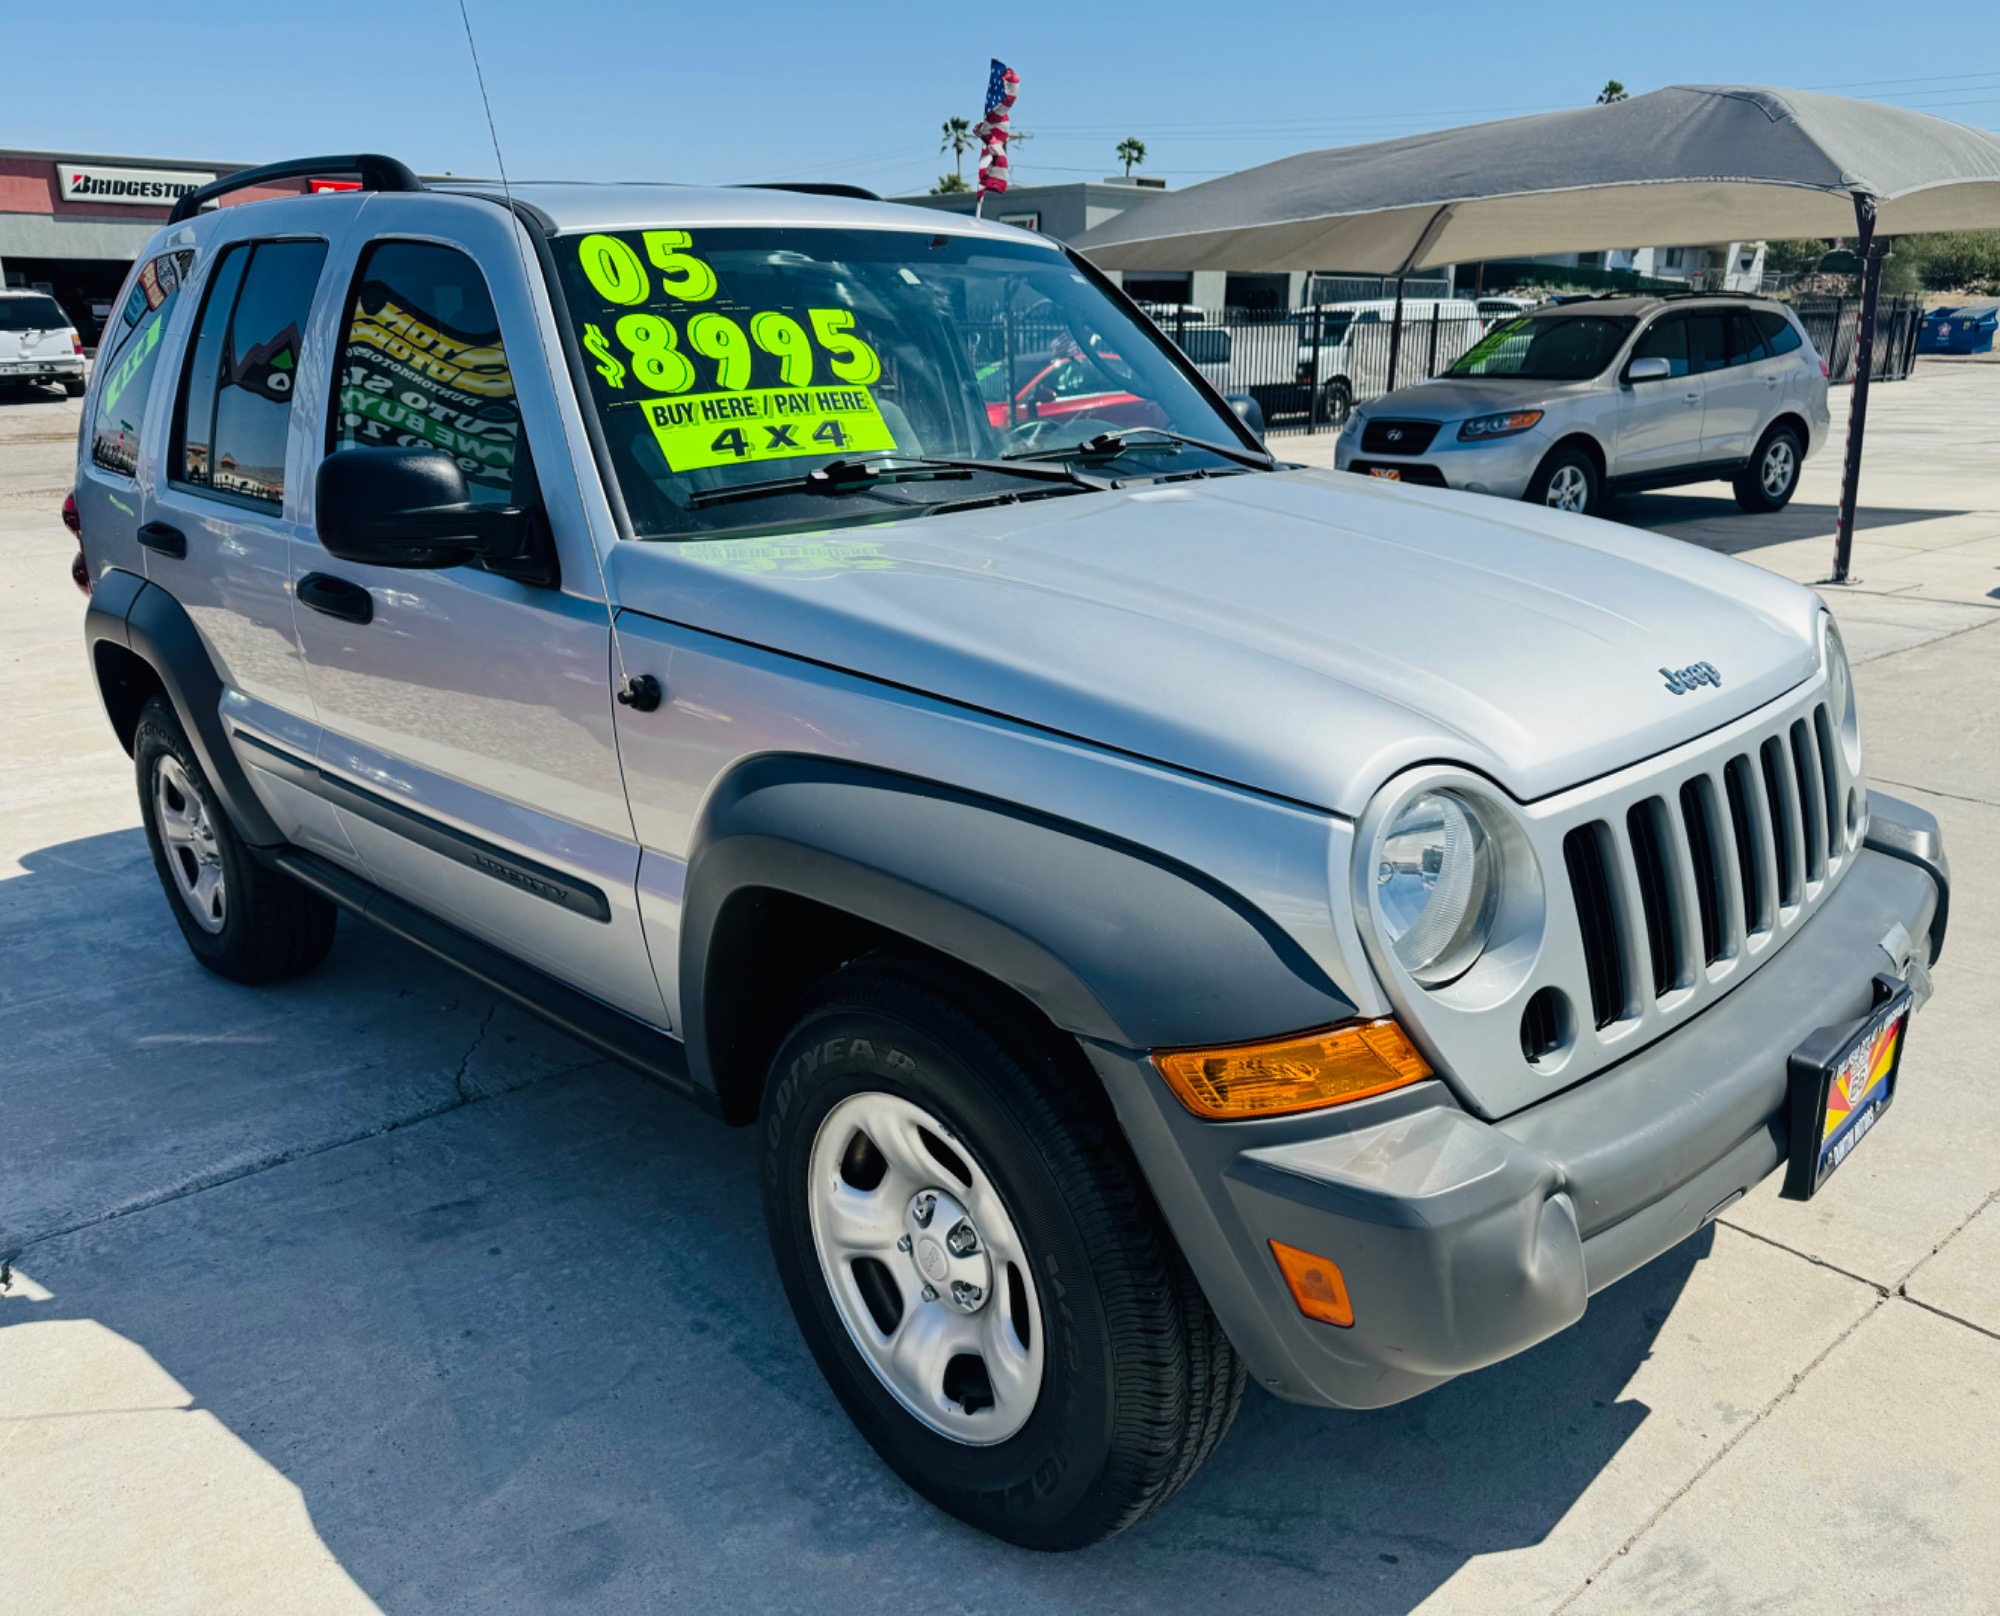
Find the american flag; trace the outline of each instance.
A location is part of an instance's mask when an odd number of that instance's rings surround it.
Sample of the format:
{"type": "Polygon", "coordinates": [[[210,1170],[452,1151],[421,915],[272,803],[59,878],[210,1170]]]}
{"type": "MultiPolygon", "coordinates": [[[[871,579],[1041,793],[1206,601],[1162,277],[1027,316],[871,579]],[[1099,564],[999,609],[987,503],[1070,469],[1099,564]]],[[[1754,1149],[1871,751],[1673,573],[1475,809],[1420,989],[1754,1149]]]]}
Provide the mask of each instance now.
{"type": "Polygon", "coordinates": [[[983,117],[972,132],[984,145],[978,163],[979,193],[1004,193],[1008,187],[1008,161],[1005,145],[1011,136],[1008,119],[1018,93],[1019,79],[1017,74],[997,59],[992,59],[983,117]]]}

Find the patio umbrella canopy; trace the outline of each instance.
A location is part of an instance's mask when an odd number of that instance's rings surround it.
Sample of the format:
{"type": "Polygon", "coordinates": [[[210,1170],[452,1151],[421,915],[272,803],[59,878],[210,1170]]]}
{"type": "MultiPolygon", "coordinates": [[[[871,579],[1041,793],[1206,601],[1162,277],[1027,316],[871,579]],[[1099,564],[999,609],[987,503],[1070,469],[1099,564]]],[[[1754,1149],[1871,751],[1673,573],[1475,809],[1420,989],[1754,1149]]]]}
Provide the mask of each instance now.
{"type": "MultiPolygon", "coordinates": [[[[1390,349],[1390,384],[1395,385],[1403,277],[1413,270],[1450,263],[1658,243],[1857,234],[1864,262],[1862,331],[1873,334],[1881,258],[1877,236],[2000,226],[2000,137],[1907,109],[1805,91],[1689,84],[1623,101],[1294,156],[1161,197],[1085,233],[1070,244],[1104,268],[1263,271],[1335,269],[1397,276],[1397,315],[1390,349]]],[[[1874,345],[1859,344],[1831,582],[1847,583],[1874,345]]]]}
{"type": "Polygon", "coordinates": [[[1073,245],[1105,269],[1326,270],[1395,274],[1448,263],[1650,243],[1854,234],[1856,194],[1875,198],[1877,231],[1889,234],[2000,226],[2000,137],[1907,109],[1816,93],[1742,86],[1674,86],[1620,102],[1293,156],[1154,199],[1076,238],[1073,245]]]}

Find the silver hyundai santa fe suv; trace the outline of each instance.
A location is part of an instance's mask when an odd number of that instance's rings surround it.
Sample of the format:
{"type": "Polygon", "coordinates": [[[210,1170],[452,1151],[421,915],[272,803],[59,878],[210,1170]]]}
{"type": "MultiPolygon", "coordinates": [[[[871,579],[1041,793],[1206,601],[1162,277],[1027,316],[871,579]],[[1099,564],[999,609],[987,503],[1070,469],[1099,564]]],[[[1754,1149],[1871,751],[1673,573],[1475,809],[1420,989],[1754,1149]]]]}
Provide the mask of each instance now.
{"type": "Polygon", "coordinates": [[[1526,500],[1593,515],[1606,495],[1711,480],[1729,481],[1744,510],[1770,513],[1790,502],[1803,461],[1824,444],[1829,427],[1827,366],[1786,304],[1727,295],[1675,296],[1603,297],[1553,305],[1495,326],[1439,378],[1378,397],[1350,416],[1336,446],[1337,468],[1372,476],[1526,500]]]}
{"type": "Polygon", "coordinates": [[[1037,235],[842,194],[615,185],[426,185],[386,157],[271,164],[188,197],[143,255],[89,392],[75,475],[90,662],[136,781],[162,890],[197,961],[239,983],[291,977],[325,957],[342,911],[436,955],[760,1138],[771,1252],[806,1343],[860,1430],[907,1482],[947,1511],[1021,1544],[1067,1548],[1121,1529],[1173,1495],[1226,1432],[1248,1377],[1288,1400],[1361,1409],[1395,1402],[1532,1346],[1770,1173],[1810,1197],[1884,1115],[1945,928],[1949,876],[1933,819],[1867,786],[1851,678],[1835,627],[1812,592],[1732,560],[1560,511],[1497,511],[1437,492],[1275,464],[1194,369],[1087,263],[1037,235]],[[1043,410],[1031,381],[1053,352],[1089,369],[1117,419],[1043,410]],[[227,188],[345,171],[363,189],[199,210],[227,188]]]}

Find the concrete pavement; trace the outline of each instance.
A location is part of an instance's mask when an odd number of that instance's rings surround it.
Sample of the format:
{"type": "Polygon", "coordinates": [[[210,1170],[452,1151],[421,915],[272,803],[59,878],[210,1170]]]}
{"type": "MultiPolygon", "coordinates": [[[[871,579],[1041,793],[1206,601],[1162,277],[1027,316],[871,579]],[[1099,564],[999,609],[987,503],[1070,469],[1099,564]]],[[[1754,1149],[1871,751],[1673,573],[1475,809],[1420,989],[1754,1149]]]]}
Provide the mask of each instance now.
{"type": "MultiPolygon", "coordinates": [[[[254,992],[217,981],[188,960],[150,870],[126,760],[89,689],[57,506],[70,478],[74,405],[0,403],[0,1250],[22,1248],[0,1319],[0,1609],[27,1612],[815,1610],[1408,1612],[1819,1611],[1827,1605],[1927,1613],[2000,1609],[2000,1136],[1984,1035],[2000,981],[2000,747],[1994,746],[2000,649],[2000,368],[1924,366],[1875,397],[1864,501],[1857,588],[1829,595],[1857,659],[1869,770],[1945,820],[1958,886],[1937,997],[1915,1027],[1898,1107],[1820,1199],[1802,1208],[1760,1190],[1699,1237],[1594,1300],[1582,1324],[1527,1354],[1399,1408],[1361,1415],[1296,1410],[1251,1390],[1235,1433],[1179,1501],[1122,1538],[1077,1556],[1037,1557],[979,1538],[911,1498],[848,1427],[791,1326],[760,1227],[753,1144],[542,1028],[401,945],[346,922],[328,965],[300,982],[254,992]]],[[[1706,490],[1651,496],[1620,515],[1809,579],[1830,556],[1830,458],[1819,459],[1787,514],[1746,519],[1706,490]]]]}

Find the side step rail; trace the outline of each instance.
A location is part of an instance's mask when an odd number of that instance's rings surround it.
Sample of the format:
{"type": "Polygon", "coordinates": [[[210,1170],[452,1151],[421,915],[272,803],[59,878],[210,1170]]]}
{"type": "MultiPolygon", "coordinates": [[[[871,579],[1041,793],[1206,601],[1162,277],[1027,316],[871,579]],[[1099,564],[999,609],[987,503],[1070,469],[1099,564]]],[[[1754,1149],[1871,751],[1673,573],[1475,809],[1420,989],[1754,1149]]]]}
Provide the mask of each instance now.
{"type": "Polygon", "coordinates": [[[252,854],[352,914],[380,927],[453,966],[591,1048],[634,1069],[719,1118],[722,1110],[716,1096],[693,1081],[682,1041],[581,992],[438,919],[313,853],[288,846],[270,850],[252,850],[252,854]]]}

